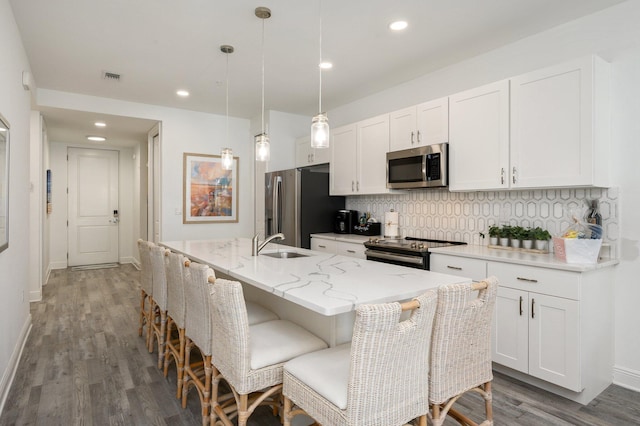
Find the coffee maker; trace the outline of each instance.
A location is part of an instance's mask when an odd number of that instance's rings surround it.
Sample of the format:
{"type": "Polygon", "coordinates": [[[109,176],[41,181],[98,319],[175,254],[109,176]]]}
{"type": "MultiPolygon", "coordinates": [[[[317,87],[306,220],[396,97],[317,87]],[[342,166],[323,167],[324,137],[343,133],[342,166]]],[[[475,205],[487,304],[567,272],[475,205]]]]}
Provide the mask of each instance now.
{"type": "Polygon", "coordinates": [[[349,234],[353,232],[353,228],[358,222],[358,211],[354,210],[338,210],[335,215],[334,224],[334,232],[342,234],[349,234]]]}

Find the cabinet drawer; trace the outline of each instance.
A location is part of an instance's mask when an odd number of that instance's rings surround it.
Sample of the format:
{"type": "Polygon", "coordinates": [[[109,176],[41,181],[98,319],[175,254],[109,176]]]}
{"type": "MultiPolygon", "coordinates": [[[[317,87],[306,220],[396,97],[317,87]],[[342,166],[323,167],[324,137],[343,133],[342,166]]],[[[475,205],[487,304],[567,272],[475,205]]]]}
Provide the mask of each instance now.
{"type": "Polygon", "coordinates": [[[330,240],[319,238],[312,237],[310,246],[311,250],[330,253],[335,254],[336,252],[336,240],[330,240]]]}
{"type": "Polygon", "coordinates": [[[479,259],[474,259],[455,256],[444,255],[433,253],[430,256],[430,270],[436,272],[460,276],[469,277],[475,281],[480,281],[487,277],[487,261],[479,259]]]}
{"type": "Polygon", "coordinates": [[[580,300],[580,274],[572,272],[504,263],[494,262],[488,262],[488,275],[494,275],[498,278],[500,287],[501,286],[570,299],[576,300],[580,300]]]}
{"type": "Polygon", "coordinates": [[[360,243],[355,243],[337,242],[337,246],[336,253],[340,255],[355,257],[362,259],[366,259],[366,255],[364,253],[366,248],[365,248],[364,244],[360,243]]]}

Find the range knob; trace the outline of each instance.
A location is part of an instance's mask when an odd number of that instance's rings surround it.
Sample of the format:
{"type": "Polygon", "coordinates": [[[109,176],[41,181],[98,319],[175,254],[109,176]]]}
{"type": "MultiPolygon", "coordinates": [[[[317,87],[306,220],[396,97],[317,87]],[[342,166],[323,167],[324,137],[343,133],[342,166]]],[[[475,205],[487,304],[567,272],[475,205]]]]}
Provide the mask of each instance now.
{"type": "Polygon", "coordinates": [[[419,249],[424,249],[425,247],[424,243],[420,243],[418,246],[419,249]]]}
{"type": "Polygon", "coordinates": [[[410,244],[410,248],[415,249],[417,248],[417,244],[415,242],[410,244]]]}
{"type": "Polygon", "coordinates": [[[374,243],[374,244],[379,242],[379,239],[374,237],[370,237],[369,240],[370,243],[374,243]]]}

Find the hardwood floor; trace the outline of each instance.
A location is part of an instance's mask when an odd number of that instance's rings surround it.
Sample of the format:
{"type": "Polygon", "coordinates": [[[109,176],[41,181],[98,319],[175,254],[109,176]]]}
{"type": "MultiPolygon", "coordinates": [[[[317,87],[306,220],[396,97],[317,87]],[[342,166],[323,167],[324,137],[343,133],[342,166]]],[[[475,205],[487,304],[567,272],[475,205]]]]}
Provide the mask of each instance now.
{"type": "MultiPolygon", "coordinates": [[[[31,304],[33,326],[0,420],[0,425],[201,425],[198,395],[190,395],[188,408],[184,411],[175,397],[175,369],[171,369],[167,380],[156,366],[157,354],[149,354],[137,332],[139,297],[139,273],[132,265],[123,265],[118,268],[82,271],[56,270],[43,290],[43,301],[31,304]]],[[[612,385],[586,407],[496,373],[493,385],[495,425],[640,425],[640,394],[612,385]]],[[[250,418],[250,425],[279,426],[281,421],[264,408],[250,418]]],[[[466,396],[461,402],[465,412],[482,412],[480,400],[466,396]]],[[[447,425],[457,424],[449,419],[447,425]]]]}

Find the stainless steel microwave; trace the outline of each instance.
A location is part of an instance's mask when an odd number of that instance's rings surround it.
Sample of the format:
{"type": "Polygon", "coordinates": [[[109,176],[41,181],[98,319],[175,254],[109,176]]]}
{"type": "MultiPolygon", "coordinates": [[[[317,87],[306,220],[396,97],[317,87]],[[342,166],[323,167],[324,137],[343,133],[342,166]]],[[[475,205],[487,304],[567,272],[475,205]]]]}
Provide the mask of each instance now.
{"type": "Polygon", "coordinates": [[[387,153],[387,188],[394,189],[410,189],[440,187],[444,187],[448,186],[448,143],[442,143],[440,144],[430,145],[421,147],[387,153]]]}

